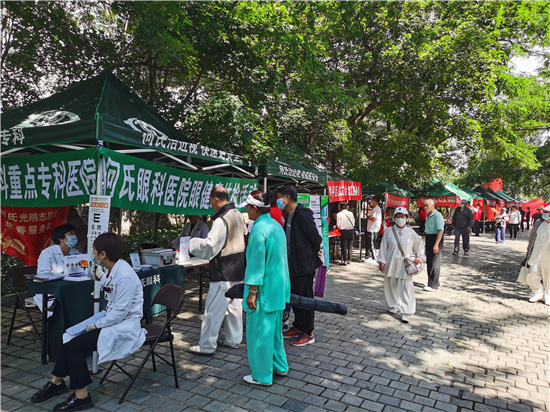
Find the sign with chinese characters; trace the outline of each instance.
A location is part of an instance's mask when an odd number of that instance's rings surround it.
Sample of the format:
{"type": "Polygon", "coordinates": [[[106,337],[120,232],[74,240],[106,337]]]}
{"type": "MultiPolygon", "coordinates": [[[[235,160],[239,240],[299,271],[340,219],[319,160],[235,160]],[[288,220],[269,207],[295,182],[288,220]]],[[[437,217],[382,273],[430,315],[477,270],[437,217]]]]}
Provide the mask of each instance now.
{"type": "Polygon", "coordinates": [[[243,156],[227,152],[172,138],[150,124],[137,118],[129,118],[123,121],[135,131],[141,133],[142,137],[141,144],[145,147],[151,147],[161,151],[165,151],[213,160],[216,160],[228,163],[244,165],[248,165],[251,163],[246,161],[243,156]]]}
{"type": "Polygon", "coordinates": [[[143,288],[161,283],[161,277],[160,273],[151,276],[143,277],[145,278],[140,278],[141,283],[143,288]]]}
{"type": "Polygon", "coordinates": [[[95,148],[81,150],[52,154],[10,157],[2,158],[0,192],[2,206],[25,207],[30,204],[50,207],[57,206],[67,206],[87,203],[89,195],[96,192],[96,173],[99,155],[99,151],[95,148]]]}
{"type": "Polygon", "coordinates": [[[423,207],[424,200],[429,199],[433,199],[435,203],[435,207],[459,207],[461,200],[456,194],[451,196],[438,196],[440,197],[435,196],[421,197],[417,198],[418,206],[423,207]]]}
{"type": "Polygon", "coordinates": [[[208,215],[213,213],[209,200],[211,191],[214,187],[223,186],[228,192],[230,200],[236,204],[242,203],[251,191],[258,189],[258,181],[254,179],[242,179],[211,176],[188,172],[150,162],[102,148],[106,163],[105,182],[106,194],[112,197],[111,202],[112,206],[129,209],[162,213],[208,215]]]}
{"type": "Polygon", "coordinates": [[[327,186],[329,197],[329,202],[336,202],[348,200],[362,200],[361,186],[361,182],[343,181],[328,181],[327,186]]]}
{"type": "Polygon", "coordinates": [[[88,230],[88,253],[93,253],[93,243],[100,234],[108,232],[109,228],[109,223],[111,200],[110,196],[98,195],[91,195],[89,198],[88,230]]]}
{"type": "Polygon", "coordinates": [[[36,208],[6,207],[2,206],[1,211],[1,247],[2,253],[19,258],[26,266],[36,266],[41,251],[53,244],[51,237],[52,231],[55,227],[65,223],[68,217],[69,207],[53,208],[36,208]]]}
{"type": "Polygon", "coordinates": [[[409,209],[409,197],[400,197],[392,195],[388,193],[387,195],[386,193],[386,207],[388,208],[392,208],[403,207],[407,209],[409,209]]]}

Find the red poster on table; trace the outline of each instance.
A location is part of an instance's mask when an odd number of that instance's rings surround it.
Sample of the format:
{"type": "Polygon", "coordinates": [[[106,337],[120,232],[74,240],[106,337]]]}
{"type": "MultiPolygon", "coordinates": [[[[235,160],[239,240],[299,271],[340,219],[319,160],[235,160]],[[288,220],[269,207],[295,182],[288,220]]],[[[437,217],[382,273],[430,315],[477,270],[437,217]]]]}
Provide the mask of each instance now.
{"type": "Polygon", "coordinates": [[[66,223],[70,207],[41,208],[1,207],[1,247],[2,253],[19,258],[26,266],[36,266],[41,251],[52,244],[51,236],[53,228],[62,224],[66,223]]]}
{"type": "Polygon", "coordinates": [[[390,208],[405,207],[403,208],[409,209],[409,197],[400,197],[389,194],[386,194],[387,198],[387,207],[390,208]]]}
{"type": "Polygon", "coordinates": [[[361,182],[343,181],[328,181],[327,186],[329,197],[329,202],[334,202],[350,200],[362,200],[361,187],[361,182]]]}

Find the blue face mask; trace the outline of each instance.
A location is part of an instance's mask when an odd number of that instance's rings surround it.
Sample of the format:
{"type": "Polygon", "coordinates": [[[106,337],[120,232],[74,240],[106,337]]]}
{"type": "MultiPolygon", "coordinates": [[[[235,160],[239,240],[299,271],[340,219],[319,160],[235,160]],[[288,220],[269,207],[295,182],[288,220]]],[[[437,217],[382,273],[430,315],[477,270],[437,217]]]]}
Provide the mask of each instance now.
{"type": "Polygon", "coordinates": [[[101,262],[97,260],[96,259],[96,255],[93,255],[92,257],[93,263],[99,266],[101,265],[101,262]]]}
{"type": "Polygon", "coordinates": [[[545,213],[543,215],[542,213],[542,218],[544,221],[548,221],[546,220],[550,219],[550,214],[546,213],[545,213]]]}
{"type": "Polygon", "coordinates": [[[67,237],[68,241],[65,243],[71,248],[73,248],[77,245],[78,241],[77,236],[72,235],[67,237]]]}
{"type": "Polygon", "coordinates": [[[286,205],[284,204],[282,199],[277,199],[277,206],[278,206],[280,210],[284,210],[286,205]]]}

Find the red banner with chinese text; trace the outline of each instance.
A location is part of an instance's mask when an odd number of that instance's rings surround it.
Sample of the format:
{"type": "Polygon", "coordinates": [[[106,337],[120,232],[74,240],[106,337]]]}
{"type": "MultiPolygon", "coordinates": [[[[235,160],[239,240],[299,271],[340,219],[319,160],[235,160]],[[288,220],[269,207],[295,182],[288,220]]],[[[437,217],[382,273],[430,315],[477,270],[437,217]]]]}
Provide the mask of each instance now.
{"type": "Polygon", "coordinates": [[[402,207],[409,209],[409,197],[400,197],[389,194],[386,194],[387,198],[387,202],[386,206],[389,208],[393,208],[402,207]]]}
{"type": "Polygon", "coordinates": [[[52,244],[51,236],[53,228],[62,224],[66,223],[70,207],[41,208],[1,207],[1,222],[0,226],[1,234],[1,247],[2,253],[19,258],[26,266],[36,266],[41,251],[52,244]]]}
{"type": "Polygon", "coordinates": [[[449,196],[441,196],[437,197],[435,196],[421,197],[417,198],[418,206],[423,207],[424,200],[429,199],[433,199],[435,203],[435,207],[456,207],[460,206],[461,201],[459,197],[454,195],[449,196]]]}
{"type": "Polygon", "coordinates": [[[361,182],[343,181],[327,181],[327,186],[329,198],[329,202],[336,202],[350,200],[362,200],[361,187],[361,182]]]}

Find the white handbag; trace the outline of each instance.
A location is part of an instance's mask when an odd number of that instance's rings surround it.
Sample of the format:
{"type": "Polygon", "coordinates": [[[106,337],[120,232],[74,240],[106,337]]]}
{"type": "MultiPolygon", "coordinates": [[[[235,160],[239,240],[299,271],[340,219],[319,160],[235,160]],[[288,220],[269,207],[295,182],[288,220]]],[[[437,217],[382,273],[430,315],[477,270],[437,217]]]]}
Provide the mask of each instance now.
{"type": "Polygon", "coordinates": [[[530,270],[527,266],[523,266],[525,267],[521,267],[521,269],[519,275],[517,279],[517,282],[524,284],[528,286],[527,280],[527,276],[530,270]]]}

